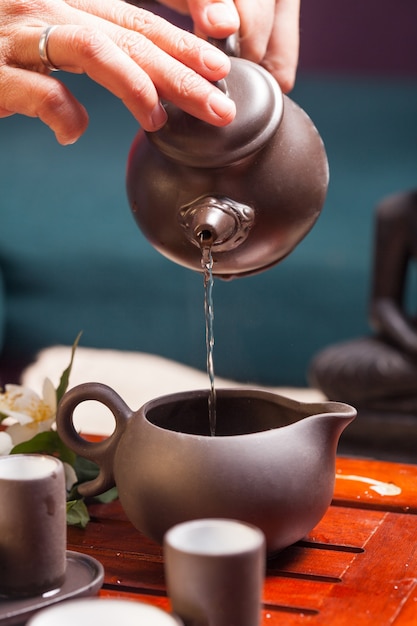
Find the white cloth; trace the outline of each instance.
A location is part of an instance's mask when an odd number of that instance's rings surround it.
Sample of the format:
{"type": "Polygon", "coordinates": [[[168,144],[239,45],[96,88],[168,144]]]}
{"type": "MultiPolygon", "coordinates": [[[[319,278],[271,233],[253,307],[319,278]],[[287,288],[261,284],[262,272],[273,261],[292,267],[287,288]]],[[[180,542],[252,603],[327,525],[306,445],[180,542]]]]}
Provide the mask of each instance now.
{"type": "MultiPolygon", "coordinates": [[[[186,390],[205,389],[209,387],[208,375],[204,372],[159,356],[144,353],[86,348],[78,347],[75,354],[69,387],[73,387],[81,383],[90,382],[102,382],[112,387],[132,409],[136,410],[146,402],[159,396],[186,390]]],[[[62,373],[69,363],[72,348],[65,346],[54,346],[40,352],[35,362],[24,371],[22,377],[22,384],[37,392],[41,391],[45,377],[49,377],[57,388],[62,373]]],[[[109,410],[97,402],[84,402],[76,409],[74,422],[79,429],[86,433],[103,434],[110,434],[114,427],[114,420],[109,410]]],[[[216,388],[228,387],[241,388],[263,388],[305,402],[321,402],[325,397],[317,390],[305,388],[262,387],[258,385],[244,384],[216,377],[215,382],[216,388]]]]}

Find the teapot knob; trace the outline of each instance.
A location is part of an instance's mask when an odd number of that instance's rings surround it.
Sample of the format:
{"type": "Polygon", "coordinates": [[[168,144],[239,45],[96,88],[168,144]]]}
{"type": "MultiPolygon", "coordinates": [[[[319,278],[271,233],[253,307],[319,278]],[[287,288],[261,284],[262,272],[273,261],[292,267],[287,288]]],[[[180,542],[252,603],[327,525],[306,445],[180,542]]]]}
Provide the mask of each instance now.
{"type": "Polygon", "coordinates": [[[238,32],[236,32],[223,39],[208,38],[209,43],[215,46],[229,56],[234,57],[240,57],[240,50],[239,37],[238,32]]]}

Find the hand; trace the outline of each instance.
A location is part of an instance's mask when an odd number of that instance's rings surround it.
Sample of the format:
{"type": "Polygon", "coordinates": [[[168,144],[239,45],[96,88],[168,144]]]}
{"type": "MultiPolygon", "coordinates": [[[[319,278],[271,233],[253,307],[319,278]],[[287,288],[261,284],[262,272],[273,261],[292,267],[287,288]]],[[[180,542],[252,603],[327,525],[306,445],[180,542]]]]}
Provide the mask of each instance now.
{"type": "Polygon", "coordinates": [[[166,115],[159,98],[171,101],[189,113],[213,125],[222,126],[232,121],[235,114],[235,104],[211,83],[227,75],[231,65],[228,57],[205,41],[172,25],[152,13],[117,0],[0,0],[0,118],[18,113],[33,117],[38,117],[52,129],[61,144],[74,143],[84,131],[88,123],[88,115],[84,108],[54,74],[50,74],[39,56],[39,40],[48,25],[59,25],[51,32],[48,42],[48,57],[52,65],[69,72],[88,74],[92,79],[120,98],[145,130],[155,131],[166,122],[166,115]]]}
{"type": "Polygon", "coordinates": [[[234,0],[176,0],[159,0],[164,4],[181,12],[190,14],[195,25],[195,32],[203,37],[225,38],[239,29],[241,56],[264,66],[276,79],[285,93],[291,90],[294,84],[298,60],[299,40],[299,18],[300,0],[234,0]]]}

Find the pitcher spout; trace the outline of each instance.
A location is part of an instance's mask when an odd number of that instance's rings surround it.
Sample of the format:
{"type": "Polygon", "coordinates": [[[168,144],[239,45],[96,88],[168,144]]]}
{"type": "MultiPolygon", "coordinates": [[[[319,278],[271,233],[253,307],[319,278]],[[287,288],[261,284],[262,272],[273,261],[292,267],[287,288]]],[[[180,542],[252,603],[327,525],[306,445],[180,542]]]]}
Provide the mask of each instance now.
{"type": "Polygon", "coordinates": [[[342,402],[330,401],[309,405],[308,409],[311,417],[302,421],[305,436],[312,438],[322,451],[326,453],[331,460],[335,457],[340,438],[343,432],[356,417],[357,413],[356,409],[352,406],[342,402]],[[311,429],[308,428],[309,421],[311,429]]]}

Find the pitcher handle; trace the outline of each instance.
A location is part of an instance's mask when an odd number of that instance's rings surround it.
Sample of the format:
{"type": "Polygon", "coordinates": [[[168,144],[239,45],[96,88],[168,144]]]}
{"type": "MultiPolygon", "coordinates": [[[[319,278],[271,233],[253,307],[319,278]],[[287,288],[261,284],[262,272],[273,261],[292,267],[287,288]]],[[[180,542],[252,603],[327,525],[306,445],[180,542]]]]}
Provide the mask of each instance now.
{"type": "Polygon", "coordinates": [[[100,383],[85,383],[72,388],[64,394],[58,406],[56,420],[57,430],[63,442],[74,452],[78,455],[94,462],[99,466],[99,474],[95,479],[82,484],[78,488],[79,493],[84,496],[94,496],[102,493],[115,485],[113,467],[115,453],[120,439],[133,412],[116,392],[107,385],[100,383]],[[90,442],[79,435],[74,426],[73,414],[77,406],[81,403],[90,400],[99,401],[111,410],[115,419],[115,430],[109,437],[99,442],[90,442]]]}

